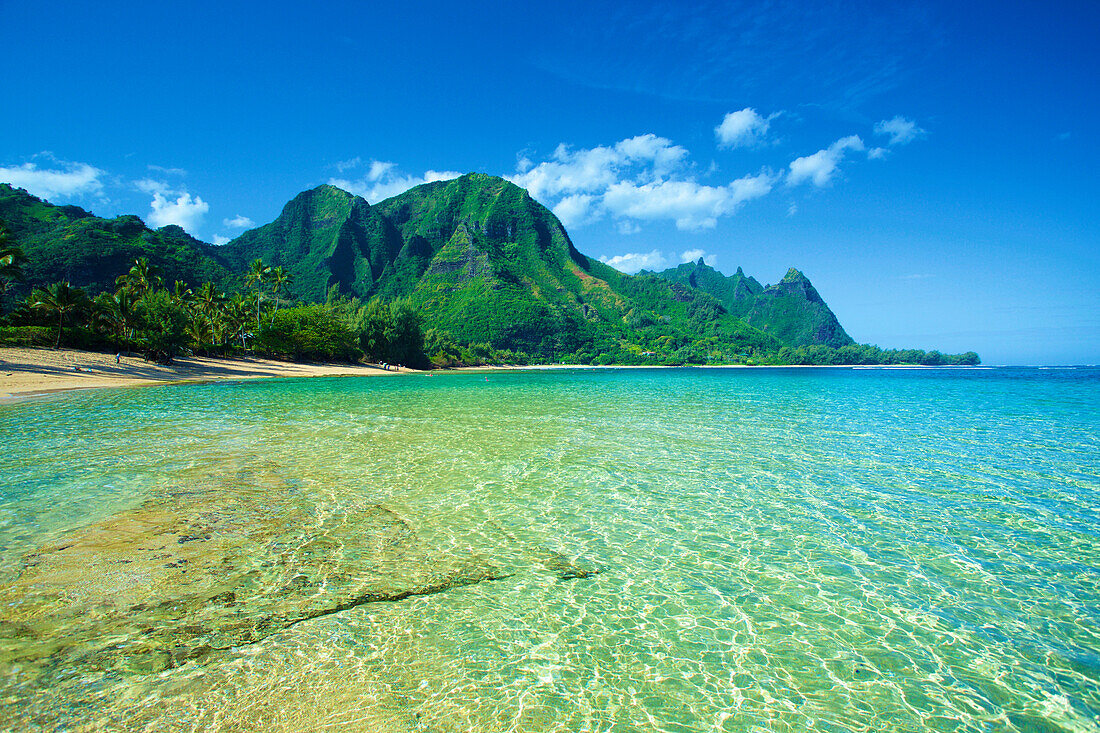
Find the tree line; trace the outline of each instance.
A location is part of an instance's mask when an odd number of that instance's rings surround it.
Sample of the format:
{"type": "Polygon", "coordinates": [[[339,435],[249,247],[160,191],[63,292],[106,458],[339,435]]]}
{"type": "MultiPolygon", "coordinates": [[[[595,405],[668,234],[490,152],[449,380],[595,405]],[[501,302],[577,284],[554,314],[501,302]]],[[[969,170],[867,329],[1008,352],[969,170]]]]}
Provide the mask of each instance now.
{"type": "MultiPolygon", "coordinates": [[[[423,368],[432,365],[425,354],[425,337],[417,311],[406,301],[373,299],[366,303],[339,295],[333,286],[325,303],[299,303],[289,296],[293,277],[281,267],[269,267],[260,260],[252,261],[236,292],[225,292],[209,281],[194,289],[179,279],[167,287],[158,269],[144,256],[116,278],[114,290],[93,296],[65,281],[35,288],[0,320],[0,343],[139,352],[151,361],[167,363],[180,354],[223,356],[249,354],[299,360],[388,362],[423,368]]],[[[0,293],[7,294],[22,278],[23,255],[18,248],[6,246],[0,238],[0,293]]]]}

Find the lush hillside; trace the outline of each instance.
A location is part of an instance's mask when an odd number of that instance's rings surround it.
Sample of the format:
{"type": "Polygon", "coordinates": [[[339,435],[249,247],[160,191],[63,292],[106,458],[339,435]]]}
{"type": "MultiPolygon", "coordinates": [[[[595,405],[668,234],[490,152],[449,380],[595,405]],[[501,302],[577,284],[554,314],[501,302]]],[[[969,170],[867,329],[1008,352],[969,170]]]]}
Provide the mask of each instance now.
{"type": "Polygon", "coordinates": [[[708,293],[717,299],[728,312],[740,318],[750,309],[755,297],[763,291],[763,286],[751,276],[745,276],[742,269],[738,267],[736,274],[728,277],[709,266],[701,258],[695,262],[688,262],[656,274],[660,278],[708,293]]]}
{"type": "Polygon", "coordinates": [[[654,360],[673,360],[718,349],[728,355],[774,350],[782,344],[729,316],[713,299],[697,291],[680,290],[654,278],[633,278],[578,253],[558,219],[524,190],[501,178],[473,173],[454,180],[422,185],[375,206],[399,229],[404,245],[394,263],[393,276],[380,285],[379,293],[388,296],[408,295],[423,313],[432,314],[431,323],[465,341],[484,341],[500,348],[519,349],[545,357],[569,356],[586,360],[616,360],[647,357],[654,360]]]}
{"type": "Polygon", "coordinates": [[[335,284],[344,293],[365,298],[375,293],[377,284],[401,248],[401,239],[393,226],[363,199],[330,185],[323,185],[298,195],[285,206],[277,220],[245,233],[222,248],[223,257],[238,271],[243,271],[252,260],[259,258],[268,266],[285,268],[293,277],[297,295],[312,302],[323,300],[329,288],[335,284]]]}
{"type": "Polygon", "coordinates": [[[788,346],[825,345],[836,349],[854,343],[806,276],[791,267],[781,282],[764,288],[755,278],[745,276],[740,266],[734,275],[726,277],[700,259],[659,273],[657,277],[706,292],[718,300],[728,312],[740,318],[749,325],[775,336],[788,346]]]}
{"type": "Polygon", "coordinates": [[[583,261],[557,219],[523,190],[499,178],[473,173],[454,180],[422,185],[376,206],[397,228],[404,243],[385,282],[380,285],[379,293],[387,297],[410,296],[421,312],[432,314],[431,323],[462,341],[485,341],[497,346],[541,353],[571,351],[590,336],[589,320],[598,318],[594,310],[606,312],[612,298],[585,285],[579,263],[583,261]]]}
{"type": "Polygon", "coordinates": [[[127,271],[138,257],[147,257],[154,266],[158,267],[169,284],[178,278],[192,285],[209,280],[223,286],[234,278],[219,248],[196,240],[174,224],[152,231],[137,216],[127,215],[105,220],[75,206],[54,206],[8,184],[0,183],[0,224],[6,231],[11,244],[20,247],[27,258],[24,267],[27,287],[65,280],[92,293],[113,290],[117,276],[127,271]]]}

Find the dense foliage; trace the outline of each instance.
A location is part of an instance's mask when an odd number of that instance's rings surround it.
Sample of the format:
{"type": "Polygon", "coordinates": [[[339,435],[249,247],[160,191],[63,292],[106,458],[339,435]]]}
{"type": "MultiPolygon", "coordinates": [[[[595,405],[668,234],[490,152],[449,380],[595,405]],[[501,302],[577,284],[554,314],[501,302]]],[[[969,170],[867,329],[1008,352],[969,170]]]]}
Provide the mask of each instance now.
{"type": "Polygon", "coordinates": [[[235,278],[217,247],[195,240],[174,224],[156,230],[148,229],[137,216],[130,215],[109,219],[97,217],[76,206],[53,206],[19,189],[0,183],[0,223],[13,243],[17,243],[25,259],[23,270],[27,288],[13,288],[16,295],[24,295],[31,285],[43,285],[59,281],[68,282],[92,295],[113,289],[115,277],[139,258],[146,258],[169,282],[179,279],[191,282],[212,281],[222,288],[229,287],[235,278]]]}
{"type": "Polygon", "coordinates": [[[375,298],[366,304],[337,295],[334,288],[327,303],[296,304],[280,309],[290,277],[283,271],[255,262],[237,292],[229,296],[208,281],[194,291],[178,280],[171,289],[163,287],[159,270],[142,257],[116,279],[117,289],[89,298],[83,290],[63,281],[33,290],[5,319],[9,325],[0,328],[0,343],[12,345],[46,345],[142,352],[147,359],[167,363],[182,352],[219,356],[246,353],[280,358],[349,361],[366,360],[422,367],[431,365],[424,356],[424,339],[417,313],[405,302],[387,303],[375,298]]]}

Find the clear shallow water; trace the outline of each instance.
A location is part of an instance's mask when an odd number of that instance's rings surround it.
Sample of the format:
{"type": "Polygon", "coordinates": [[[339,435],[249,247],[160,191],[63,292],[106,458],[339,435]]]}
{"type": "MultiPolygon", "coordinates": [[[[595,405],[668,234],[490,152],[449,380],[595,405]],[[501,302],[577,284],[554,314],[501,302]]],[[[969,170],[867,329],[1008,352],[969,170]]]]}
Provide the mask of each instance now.
{"type": "MultiPolygon", "coordinates": [[[[59,658],[53,646],[36,659],[18,629],[5,628],[0,666],[0,727],[54,729],[324,729],[485,731],[878,731],[1095,731],[1100,720],[1100,384],[1099,370],[689,370],[567,371],[274,381],[84,393],[0,408],[6,450],[0,458],[0,573],[18,594],[38,592],[27,559],[46,546],[65,548],[84,528],[192,510],[214,521],[310,525],[355,516],[364,506],[381,507],[410,527],[428,567],[479,558],[510,577],[319,615],[173,667],[133,668],[59,658]],[[602,571],[584,578],[560,572],[561,564],[602,571]]],[[[345,569],[356,560],[343,541],[335,558],[297,552],[292,563],[345,569]]],[[[272,553],[270,532],[241,538],[246,554],[272,553]]],[[[257,572],[270,589],[286,554],[257,572]]],[[[103,627],[117,647],[142,631],[103,627]]],[[[80,562],[90,575],[104,575],[92,547],[80,562]]],[[[95,634],[99,606],[84,615],[79,634],[95,634]]],[[[87,593],[66,596],[69,606],[104,602],[87,593]]]]}

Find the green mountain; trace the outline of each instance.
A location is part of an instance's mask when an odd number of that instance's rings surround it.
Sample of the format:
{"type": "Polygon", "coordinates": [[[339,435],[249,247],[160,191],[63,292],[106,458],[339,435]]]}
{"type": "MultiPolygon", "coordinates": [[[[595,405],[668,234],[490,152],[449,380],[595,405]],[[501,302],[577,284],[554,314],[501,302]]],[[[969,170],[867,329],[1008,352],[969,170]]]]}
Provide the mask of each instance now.
{"type": "Polygon", "coordinates": [[[292,273],[292,294],[305,301],[323,302],[331,289],[365,300],[375,296],[406,299],[421,315],[424,325],[461,343],[524,351],[536,358],[590,362],[732,362],[778,354],[780,348],[814,345],[842,346],[853,343],[809,281],[793,268],[779,284],[767,287],[740,271],[728,278],[699,260],[662,273],[624,274],[577,251],[559,220],[521,188],[499,177],[470,173],[456,179],[425,184],[374,205],[329,184],[301,193],[288,203],[274,221],[247,232],[221,248],[199,242],[174,225],[151,231],[134,215],[105,220],[74,206],[55,206],[5,184],[0,184],[0,224],[27,256],[27,287],[66,279],[93,292],[114,288],[114,279],[143,255],[162,270],[167,283],[180,279],[195,287],[208,280],[227,290],[242,288],[241,276],[254,258],[292,273]]]}
{"type": "Polygon", "coordinates": [[[261,258],[267,266],[282,266],[293,276],[295,293],[306,300],[323,301],[329,288],[336,284],[343,293],[366,298],[376,292],[376,286],[402,246],[400,237],[392,225],[363,199],[330,185],[323,185],[300,194],[286,204],[278,218],[272,222],[243,234],[221,248],[222,255],[234,270],[242,272],[253,259],[261,258]]]}
{"type": "Polygon", "coordinates": [[[750,276],[745,276],[742,268],[738,267],[736,274],[728,277],[708,265],[701,258],[695,262],[688,262],[659,273],[652,273],[663,279],[703,291],[715,297],[729,313],[741,318],[750,310],[755,299],[764,289],[760,283],[750,276]]]}
{"type": "Polygon", "coordinates": [[[225,258],[239,271],[256,257],[273,266],[281,265],[294,274],[296,293],[310,300],[321,300],[332,285],[356,297],[408,298],[423,316],[425,325],[447,333],[461,343],[484,343],[546,357],[577,354],[587,358],[618,354],[671,358],[671,354],[706,340],[706,349],[716,348],[729,355],[776,350],[782,343],[731,316],[710,296],[655,279],[629,277],[578,252],[558,219],[522,189],[499,177],[471,173],[454,180],[428,183],[371,206],[361,198],[327,185],[302,193],[289,203],[275,221],[242,235],[223,247],[225,258]]]}
{"type": "Polygon", "coordinates": [[[784,278],[777,284],[764,287],[754,278],[746,276],[739,266],[735,275],[726,277],[700,259],[659,273],[658,277],[703,291],[715,297],[729,313],[741,319],[749,325],[773,335],[789,346],[807,346],[818,344],[837,348],[854,343],[807,277],[795,268],[790,268],[784,278]]]}
{"type": "Polygon", "coordinates": [[[179,279],[195,284],[209,280],[223,286],[228,285],[234,277],[219,248],[193,238],[176,225],[151,230],[137,216],[126,215],[111,219],[99,218],[77,206],[54,206],[20,189],[0,182],[0,224],[7,232],[12,244],[21,248],[28,259],[23,268],[28,283],[38,286],[64,279],[93,293],[115,288],[115,277],[126,272],[137,258],[146,257],[159,268],[168,285],[179,279]]]}

